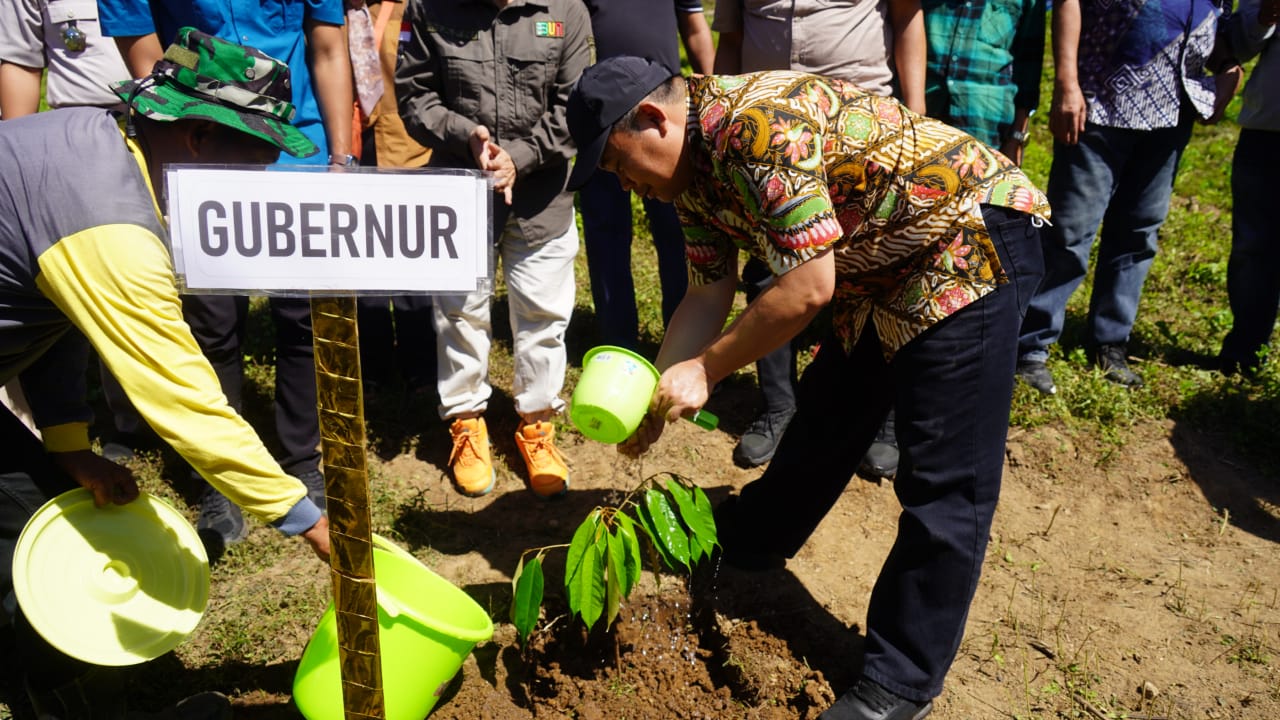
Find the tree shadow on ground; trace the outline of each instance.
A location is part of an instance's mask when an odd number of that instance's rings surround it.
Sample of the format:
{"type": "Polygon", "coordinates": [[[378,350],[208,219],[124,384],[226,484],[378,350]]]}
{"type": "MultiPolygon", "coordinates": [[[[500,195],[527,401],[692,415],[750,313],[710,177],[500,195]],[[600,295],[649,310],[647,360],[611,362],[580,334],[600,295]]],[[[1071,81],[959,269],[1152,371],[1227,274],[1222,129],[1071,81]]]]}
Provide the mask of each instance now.
{"type": "Polygon", "coordinates": [[[1226,512],[1227,523],[1263,539],[1280,543],[1280,478],[1273,469],[1277,467],[1274,457],[1243,459],[1235,448],[1265,448],[1267,453],[1275,454],[1274,429],[1280,421],[1280,408],[1274,399],[1251,399],[1243,395],[1214,389],[1203,392],[1189,399],[1177,413],[1170,442],[1210,504],[1221,513],[1226,512]]]}

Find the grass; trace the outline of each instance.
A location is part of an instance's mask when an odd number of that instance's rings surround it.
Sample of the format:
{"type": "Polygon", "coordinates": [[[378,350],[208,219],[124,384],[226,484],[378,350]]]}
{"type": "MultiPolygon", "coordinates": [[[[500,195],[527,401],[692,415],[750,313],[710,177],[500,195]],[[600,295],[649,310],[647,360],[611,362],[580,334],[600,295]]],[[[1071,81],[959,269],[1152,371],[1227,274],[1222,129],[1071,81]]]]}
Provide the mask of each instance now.
{"type": "MultiPolygon", "coordinates": [[[[1137,358],[1136,369],[1143,375],[1147,387],[1132,392],[1102,380],[1085,357],[1083,336],[1091,276],[1069,301],[1066,327],[1060,344],[1052,348],[1049,364],[1059,387],[1059,395],[1046,398],[1020,384],[1014,398],[1010,424],[1028,429],[1057,422],[1078,436],[1101,445],[1104,459],[1124,445],[1134,424],[1159,418],[1186,422],[1200,431],[1220,434],[1236,450],[1270,474],[1280,469],[1280,446],[1271,440],[1270,431],[1280,420],[1280,374],[1272,364],[1252,380],[1225,377],[1211,369],[1212,360],[1232,322],[1225,291],[1231,221],[1230,164],[1238,129],[1234,121],[1241,105],[1239,96],[1231,104],[1222,123],[1212,126],[1197,125],[1182,159],[1168,218],[1160,230],[1160,247],[1143,292],[1138,317],[1130,339],[1130,353],[1137,358]]],[[[1047,111],[1033,117],[1024,168],[1033,181],[1044,188],[1051,160],[1052,144],[1047,111]]],[[[1042,109],[1052,95],[1051,58],[1047,58],[1042,85],[1042,109]]]]}
{"type": "MultiPolygon", "coordinates": [[[[1280,470],[1280,444],[1275,443],[1273,428],[1280,426],[1280,370],[1270,364],[1253,380],[1225,377],[1207,368],[1231,322],[1224,289],[1231,216],[1229,169],[1236,132],[1237,98],[1220,126],[1198,126],[1182,162],[1169,217],[1161,231],[1161,246],[1146,287],[1130,347],[1147,387],[1131,391],[1107,382],[1088,363],[1081,340],[1090,280],[1069,302],[1066,332],[1048,360],[1060,392],[1047,398],[1020,384],[1015,391],[1010,421],[1015,433],[1053,429],[1066,445],[1090,447],[1100,464],[1115,462],[1137,424],[1171,420],[1215,437],[1270,476],[1280,470]]],[[[178,650],[183,666],[200,669],[196,679],[206,686],[255,688],[264,673],[289,674],[289,658],[296,658],[328,598],[328,577],[287,539],[257,531],[214,568],[214,597],[198,638],[178,650]],[[300,584],[280,584],[280,577],[315,574],[300,584]]],[[[1115,715],[1122,705],[1097,693],[1101,662],[1090,641],[1098,630],[1066,599],[1047,596],[1036,578],[1067,558],[1040,557],[1011,542],[993,549],[995,574],[1008,575],[1009,604],[976,653],[1017,677],[1001,711],[1012,718],[1089,717],[1100,706],[1115,715]]],[[[1274,639],[1253,622],[1262,608],[1274,613],[1279,604],[1276,589],[1253,584],[1228,617],[1214,617],[1206,610],[1206,590],[1185,581],[1179,561],[1177,577],[1144,580],[1163,584],[1166,611],[1200,627],[1217,623],[1222,650],[1219,660],[1251,673],[1274,663],[1274,639]]],[[[652,356],[662,336],[661,303],[655,256],[639,201],[632,200],[637,219],[633,254],[643,351],[652,356]]],[[[270,323],[261,301],[256,301],[246,358],[246,403],[251,419],[269,421],[274,375],[270,323]]],[[[374,530],[394,538],[408,526],[396,522],[450,522],[431,519],[408,481],[374,469],[377,505],[374,530]]],[[[570,368],[566,388],[573,388],[582,354],[597,341],[584,255],[575,264],[577,287],[575,317],[569,332],[570,368]]],[[[385,459],[431,442],[418,425],[395,420],[406,408],[370,408],[383,422],[370,430],[370,445],[385,459]]],[[[1041,112],[1034,117],[1025,166],[1028,175],[1043,188],[1051,159],[1051,140],[1047,127],[1051,69],[1047,63],[1041,112]]],[[[499,277],[492,372],[499,406],[511,381],[511,347],[499,277]]],[[[167,481],[166,459],[157,454],[141,458],[134,466],[145,489],[184,507],[183,495],[167,481]]],[[[171,701],[190,688],[144,687],[150,697],[171,701]]],[[[1165,698],[1154,698],[1144,712],[1159,717],[1165,698]]],[[[1101,563],[1093,572],[1115,577],[1124,573],[1101,563]]],[[[431,565],[438,553],[423,547],[417,554],[431,565]]],[[[1214,532],[1220,535],[1229,519],[1224,511],[1214,532]]],[[[732,381],[752,382],[749,368],[732,381]]],[[[613,691],[624,695],[632,689],[620,683],[613,691]]],[[[431,408],[415,407],[410,410],[430,415],[431,408]]],[[[1052,522],[1039,534],[1050,535],[1052,522]]]]}

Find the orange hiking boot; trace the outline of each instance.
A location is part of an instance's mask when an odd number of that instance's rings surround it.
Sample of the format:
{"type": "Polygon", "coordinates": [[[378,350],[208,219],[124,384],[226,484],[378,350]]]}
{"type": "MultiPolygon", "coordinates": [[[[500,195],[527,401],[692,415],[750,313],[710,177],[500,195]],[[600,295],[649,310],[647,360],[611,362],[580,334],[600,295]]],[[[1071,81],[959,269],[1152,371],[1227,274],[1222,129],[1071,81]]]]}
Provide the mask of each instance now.
{"type": "Polygon", "coordinates": [[[541,421],[534,423],[526,423],[522,422],[515,436],[518,446],[527,466],[530,487],[535,493],[544,498],[550,498],[562,495],[567,491],[569,484],[569,470],[563,457],[554,444],[554,427],[550,422],[541,421]]]}
{"type": "Polygon", "coordinates": [[[492,464],[487,427],[482,417],[457,419],[451,424],[450,431],[454,443],[449,461],[456,487],[462,494],[473,497],[485,495],[493,489],[496,477],[492,464]]]}

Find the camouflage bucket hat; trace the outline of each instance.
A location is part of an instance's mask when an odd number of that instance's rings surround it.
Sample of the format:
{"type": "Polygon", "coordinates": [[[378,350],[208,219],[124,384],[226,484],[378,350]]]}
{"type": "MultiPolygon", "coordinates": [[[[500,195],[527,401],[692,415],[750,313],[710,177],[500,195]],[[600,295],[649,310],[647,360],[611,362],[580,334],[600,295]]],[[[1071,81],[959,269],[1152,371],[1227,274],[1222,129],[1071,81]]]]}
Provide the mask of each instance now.
{"type": "Polygon", "coordinates": [[[250,47],[235,44],[184,26],[148,77],[116,84],[112,90],[139,114],[157,120],[203,119],[231,127],[262,139],[297,157],[307,157],[317,153],[319,148],[291,123],[296,110],[291,102],[290,72],[287,65],[250,47]]]}

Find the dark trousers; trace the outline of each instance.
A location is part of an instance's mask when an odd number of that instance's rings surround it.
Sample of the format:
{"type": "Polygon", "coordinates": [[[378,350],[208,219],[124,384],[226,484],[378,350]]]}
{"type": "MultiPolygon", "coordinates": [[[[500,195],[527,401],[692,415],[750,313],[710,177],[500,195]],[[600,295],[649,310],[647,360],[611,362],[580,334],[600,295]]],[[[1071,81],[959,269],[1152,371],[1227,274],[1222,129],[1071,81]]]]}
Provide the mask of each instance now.
{"type": "MultiPolygon", "coordinates": [[[[793,341],[756,360],[757,380],[763,403],[762,412],[775,412],[793,409],[796,404],[795,386],[797,375],[796,349],[793,341]]],[[[774,278],[766,263],[753,257],[745,263],[741,275],[745,288],[746,299],[749,304],[770,285],[774,278]]]]}
{"type": "Polygon", "coordinates": [[[986,206],[982,212],[1010,282],[927,330],[886,362],[873,326],[868,324],[852,352],[847,355],[836,338],[829,336],[799,382],[797,410],[766,473],[743,489],[726,518],[725,547],[793,556],[842,494],[891,406],[897,413],[896,431],[901,457],[894,489],[902,506],[896,540],[876,582],[869,604],[864,675],[903,696],[919,702],[937,696],[958,648],[979,576],[1000,486],[1021,318],[1043,274],[1038,225],[1027,214],[986,206]]]}
{"type": "Polygon", "coordinates": [[[401,376],[411,388],[435,387],[437,359],[432,297],[423,295],[401,295],[392,297],[380,296],[359,297],[357,307],[362,375],[365,380],[386,381],[394,375],[397,368],[401,376]]]}
{"type": "Polygon", "coordinates": [[[1274,262],[1274,253],[1280,246],[1280,228],[1274,218],[1275,193],[1272,176],[1280,158],[1280,132],[1242,128],[1235,151],[1231,179],[1233,199],[1232,241],[1227,274],[1227,289],[1234,324],[1222,344],[1221,355],[1224,360],[1250,367],[1258,366],[1258,352],[1270,342],[1274,329],[1280,297],[1280,267],[1274,262]]]}
{"type": "MultiPolygon", "coordinates": [[[[281,450],[279,461],[285,471],[295,476],[318,469],[320,459],[318,414],[309,300],[305,298],[271,297],[269,303],[275,334],[276,369],[275,388],[275,426],[281,450]]],[[[243,345],[248,317],[249,301],[247,297],[235,295],[183,295],[182,300],[185,317],[198,343],[213,367],[230,405],[238,412],[243,411],[243,345]]]]}
{"type": "MultiPolygon", "coordinates": [[[[579,201],[591,288],[601,343],[635,349],[638,341],[638,317],[631,263],[633,220],[630,192],[623,189],[614,173],[597,171],[580,191],[579,201]]],[[[662,318],[667,323],[687,290],[684,236],[674,205],[646,197],[643,201],[657,255],[659,280],[662,291],[662,318]]]]}
{"type": "Polygon", "coordinates": [[[64,655],[45,642],[26,622],[19,611],[13,591],[13,557],[18,538],[30,517],[49,499],[77,486],[69,477],[53,464],[40,442],[5,406],[0,407],[0,483],[0,631],[0,699],[18,703],[22,695],[24,678],[35,691],[51,690],[73,680],[89,670],[90,666],[64,655]]]}

